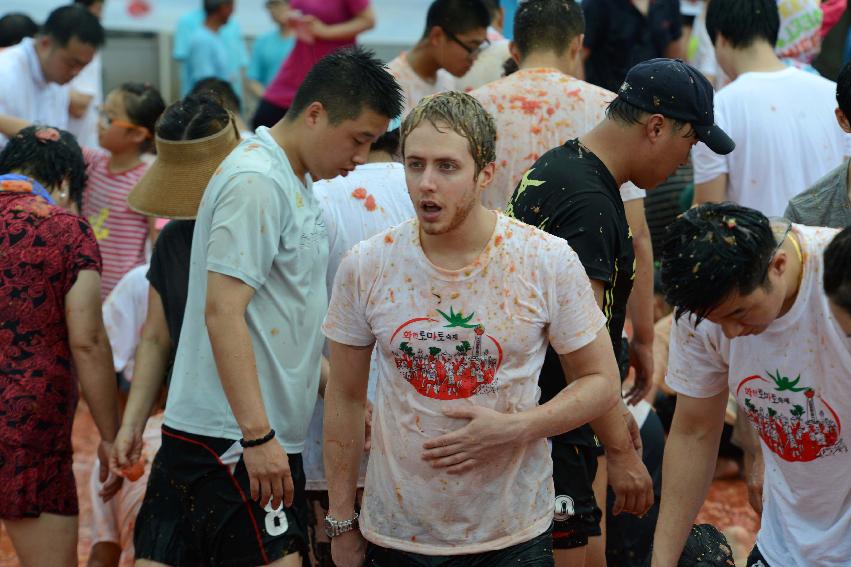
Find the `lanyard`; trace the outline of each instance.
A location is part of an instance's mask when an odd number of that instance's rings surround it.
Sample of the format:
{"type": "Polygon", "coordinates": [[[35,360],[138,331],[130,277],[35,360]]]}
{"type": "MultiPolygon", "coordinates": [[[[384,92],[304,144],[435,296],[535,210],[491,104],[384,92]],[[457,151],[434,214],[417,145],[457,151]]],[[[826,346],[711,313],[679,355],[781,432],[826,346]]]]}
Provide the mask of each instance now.
{"type": "Polygon", "coordinates": [[[56,204],[49,193],[43,186],[33,179],[23,175],[15,174],[5,174],[0,176],[0,192],[9,192],[32,193],[41,197],[46,200],[49,204],[56,204]],[[21,182],[19,183],[11,183],[7,184],[3,182],[21,182]],[[13,185],[17,188],[6,188],[13,185]],[[25,185],[29,185],[28,189],[25,185]]]}

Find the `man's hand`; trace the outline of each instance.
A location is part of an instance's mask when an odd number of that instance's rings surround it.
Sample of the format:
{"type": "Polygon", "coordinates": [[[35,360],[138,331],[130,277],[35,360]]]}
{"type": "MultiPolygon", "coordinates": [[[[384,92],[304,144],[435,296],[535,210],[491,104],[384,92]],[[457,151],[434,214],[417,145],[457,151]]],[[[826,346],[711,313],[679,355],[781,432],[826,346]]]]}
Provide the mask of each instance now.
{"type": "Polygon", "coordinates": [[[643,461],[643,442],[641,438],[640,429],[634,417],[631,412],[627,411],[623,416],[625,422],[634,448],[639,459],[643,461]]]}
{"type": "Polygon", "coordinates": [[[762,516],[763,500],[764,460],[759,446],[754,454],[746,453],[745,459],[746,467],[746,478],[749,503],[758,515],[762,516]]]}
{"type": "Polygon", "coordinates": [[[274,439],[273,440],[258,446],[244,448],[243,457],[249,477],[251,498],[256,501],[263,508],[272,497],[271,507],[278,510],[283,499],[284,507],[291,507],[294,496],[294,486],[286,452],[274,439]]]}
{"type": "Polygon", "coordinates": [[[123,478],[116,474],[110,474],[109,464],[111,455],[113,449],[112,444],[106,441],[101,441],[97,451],[99,462],[99,479],[102,485],[99,495],[106,502],[113,498],[120,489],[123,482],[123,478]]]}
{"type": "Polygon", "coordinates": [[[450,418],[471,420],[466,425],[455,431],[428,441],[424,444],[423,459],[429,461],[434,468],[446,468],[447,473],[456,474],[467,472],[479,464],[488,463],[496,456],[504,454],[507,445],[514,445],[521,441],[520,431],[516,424],[514,414],[507,414],[479,406],[471,406],[460,408],[446,408],[443,413],[450,418]]]}
{"type": "Polygon", "coordinates": [[[641,516],[647,512],[654,502],[654,496],[652,480],[645,466],[634,450],[630,450],[620,452],[607,451],[607,460],[608,482],[615,494],[615,501],[612,512],[615,517],[623,512],[641,516]]]}
{"type": "Polygon", "coordinates": [[[117,474],[140,460],[143,446],[142,430],[122,425],[112,446],[108,461],[110,468],[117,474]]]}
{"type": "Polygon", "coordinates": [[[337,567],[361,567],[364,563],[367,544],[360,531],[356,529],[335,537],[331,539],[331,544],[332,560],[337,567]]]}
{"type": "Polygon", "coordinates": [[[638,404],[646,395],[652,385],[654,364],[653,355],[653,347],[652,342],[648,343],[642,343],[634,340],[629,343],[630,366],[635,369],[634,380],[633,387],[625,394],[626,403],[633,405],[638,404]]]}

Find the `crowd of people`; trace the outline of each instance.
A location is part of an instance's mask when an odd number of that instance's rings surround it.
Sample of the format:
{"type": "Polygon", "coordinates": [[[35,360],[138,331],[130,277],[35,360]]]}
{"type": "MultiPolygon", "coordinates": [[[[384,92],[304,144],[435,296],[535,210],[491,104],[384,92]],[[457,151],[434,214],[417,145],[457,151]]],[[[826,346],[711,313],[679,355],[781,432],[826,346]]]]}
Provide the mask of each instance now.
{"type": "Polygon", "coordinates": [[[270,0],[265,4],[276,27],[247,50],[233,16],[235,0],[209,0],[179,20],[172,54],[181,66],[181,98],[171,104],[148,82],[129,82],[101,93],[102,0],[83,0],[54,9],[40,27],[20,13],[0,17],[0,520],[23,566],[77,566],[79,481],[89,484],[93,514],[89,566],[479,567],[735,566],[732,545],[715,526],[694,524],[713,478],[747,478],[751,504],[762,520],[747,567],[837,567],[851,565],[851,459],[841,424],[851,418],[851,164],[851,62],[831,82],[811,67],[823,39],[845,8],[845,0],[710,0],[700,3],[671,0],[521,0],[509,16],[496,0],[432,0],[419,41],[387,63],[355,41],[381,17],[366,0],[270,0]],[[100,437],[91,476],[75,480],[71,433],[81,391],[100,437]],[[260,101],[247,121],[246,96],[260,101]]]}

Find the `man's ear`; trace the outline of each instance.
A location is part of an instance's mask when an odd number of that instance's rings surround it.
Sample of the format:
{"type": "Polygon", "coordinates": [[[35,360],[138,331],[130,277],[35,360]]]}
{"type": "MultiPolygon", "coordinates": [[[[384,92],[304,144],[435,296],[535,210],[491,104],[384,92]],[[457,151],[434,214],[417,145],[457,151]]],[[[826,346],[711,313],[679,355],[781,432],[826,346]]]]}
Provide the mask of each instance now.
{"type": "Polygon", "coordinates": [[[495,163],[491,162],[482,169],[477,176],[476,181],[480,189],[485,190],[489,184],[490,185],[494,178],[495,172],[495,163]]]}
{"type": "Polygon", "coordinates": [[[851,123],[848,118],[838,106],[835,110],[835,115],[838,122],[843,131],[847,133],[851,133],[851,123]]]}
{"type": "Polygon", "coordinates": [[[433,26],[429,31],[426,37],[430,45],[435,46],[440,45],[446,39],[446,35],[442,27],[438,26],[433,26]]]}
{"type": "Polygon", "coordinates": [[[306,127],[313,129],[322,121],[326,114],[326,112],[322,103],[318,101],[314,101],[307,106],[303,112],[301,117],[306,127]]]}
{"type": "Polygon", "coordinates": [[[653,143],[655,143],[661,138],[663,127],[664,129],[665,118],[660,114],[651,114],[648,118],[644,125],[646,137],[653,143]]]}
{"type": "Polygon", "coordinates": [[[509,52],[511,57],[519,66],[521,58],[519,51],[516,46],[515,42],[512,39],[509,43],[509,52]]]}

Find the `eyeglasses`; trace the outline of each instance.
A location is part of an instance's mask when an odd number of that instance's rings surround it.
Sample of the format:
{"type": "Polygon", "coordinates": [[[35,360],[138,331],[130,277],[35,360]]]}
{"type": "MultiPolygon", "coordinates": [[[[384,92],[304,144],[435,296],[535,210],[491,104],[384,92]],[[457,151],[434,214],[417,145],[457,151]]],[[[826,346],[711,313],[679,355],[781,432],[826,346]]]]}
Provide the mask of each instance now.
{"type": "Polygon", "coordinates": [[[98,110],[98,122],[107,127],[114,125],[125,129],[132,130],[136,129],[144,131],[148,137],[150,137],[150,133],[147,128],[131,123],[127,121],[110,117],[104,108],[100,107],[98,110]]]}
{"type": "Polygon", "coordinates": [[[484,40],[475,47],[471,47],[459,39],[459,38],[449,31],[443,30],[446,36],[451,40],[463,48],[471,58],[475,58],[485,49],[490,46],[490,41],[487,39],[484,40]]]}

